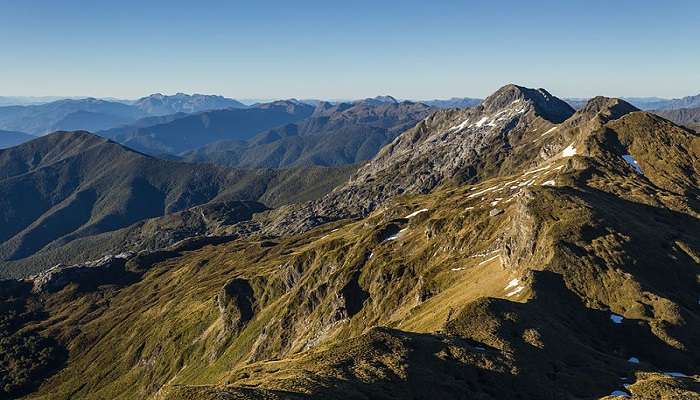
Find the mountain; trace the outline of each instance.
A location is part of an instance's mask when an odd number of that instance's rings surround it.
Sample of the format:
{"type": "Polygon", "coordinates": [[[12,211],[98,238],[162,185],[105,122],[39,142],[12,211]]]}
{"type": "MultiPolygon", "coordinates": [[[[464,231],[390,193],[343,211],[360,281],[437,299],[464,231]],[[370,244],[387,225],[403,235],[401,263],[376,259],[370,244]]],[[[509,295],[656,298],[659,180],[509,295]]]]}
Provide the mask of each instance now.
{"type": "Polygon", "coordinates": [[[581,108],[587,104],[590,99],[588,98],[564,98],[563,100],[573,108],[577,110],[581,108]]]}
{"type": "Polygon", "coordinates": [[[63,126],[73,127],[78,126],[82,129],[101,128],[110,123],[116,123],[120,124],[137,119],[143,115],[140,111],[131,106],[117,102],[89,98],[85,99],[68,99],[37,105],[0,107],[0,129],[19,131],[35,135],[42,135],[53,131],[63,126]],[[106,122],[100,119],[106,118],[106,122]]]}
{"type": "Polygon", "coordinates": [[[468,98],[469,97],[460,98],[454,97],[449,99],[443,100],[432,100],[420,101],[423,103],[432,107],[439,108],[461,108],[472,107],[477,105],[481,103],[484,99],[468,98]]]}
{"type": "Polygon", "coordinates": [[[216,95],[208,95],[196,94],[188,95],[183,93],[179,93],[169,96],[158,93],[137,100],[132,104],[147,115],[157,116],[180,113],[195,113],[212,110],[230,108],[246,108],[244,104],[236,100],[216,95]]]}
{"type": "Polygon", "coordinates": [[[0,149],[4,148],[13,147],[22,143],[26,142],[35,138],[36,137],[22,132],[6,131],[0,130],[0,149]]]}
{"type": "Polygon", "coordinates": [[[49,127],[48,132],[78,130],[97,131],[128,123],[133,122],[133,116],[117,115],[99,112],[94,112],[79,110],[66,115],[49,127]]]}
{"type": "MultiPolygon", "coordinates": [[[[642,110],[650,111],[655,110],[671,110],[685,108],[691,108],[700,107],[700,94],[695,96],[691,96],[675,99],[667,99],[656,97],[622,97],[621,99],[626,101],[642,110]]],[[[564,100],[574,108],[577,109],[585,104],[590,99],[580,98],[569,98],[564,100]]]]}
{"type": "Polygon", "coordinates": [[[99,134],[109,136],[114,140],[136,150],[151,154],[157,154],[166,153],[176,155],[195,149],[220,140],[246,140],[263,131],[282,125],[299,121],[310,116],[314,112],[314,107],[303,103],[288,101],[279,101],[246,108],[233,108],[209,111],[190,115],[181,118],[163,117],[173,119],[155,125],[127,127],[99,134]]]}
{"type": "Polygon", "coordinates": [[[374,106],[388,103],[391,104],[396,104],[399,102],[395,98],[389,95],[384,95],[382,96],[377,96],[373,98],[367,98],[362,100],[356,101],[359,103],[363,103],[367,105],[371,105],[374,106]]]}
{"type": "MultiPolygon", "coordinates": [[[[545,90],[507,85],[474,108],[440,110],[403,133],[354,174],[348,182],[317,200],[267,211],[231,226],[240,235],[189,239],[152,252],[127,253],[49,270],[24,280],[0,281],[1,328],[2,389],[7,397],[53,398],[196,399],[526,399],[697,399],[700,392],[700,287],[697,279],[700,252],[700,136],[657,115],[641,111],[623,100],[595,96],[577,111],[545,90]]],[[[204,214],[217,216],[221,210],[211,209],[204,214]]]]}
{"type": "Polygon", "coordinates": [[[668,110],[686,108],[693,108],[700,107],[700,94],[693,96],[687,96],[682,98],[672,99],[662,99],[655,101],[651,101],[645,102],[639,107],[646,110],[668,110]]]}
{"type": "Polygon", "coordinates": [[[187,116],[189,115],[185,113],[177,113],[161,116],[153,116],[141,118],[130,123],[114,127],[108,129],[100,130],[96,133],[101,136],[106,138],[113,139],[120,137],[124,138],[138,135],[139,129],[169,123],[187,116]]]}
{"type": "Polygon", "coordinates": [[[343,103],[335,105],[328,103],[320,103],[310,117],[299,122],[285,125],[263,132],[246,141],[217,141],[184,155],[184,160],[195,162],[211,162],[220,165],[247,168],[282,168],[299,165],[337,166],[360,163],[373,157],[381,147],[393,140],[398,134],[412,126],[432,112],[431,108],[420,103],[404,102],[400,103],[391,101],[379,102],[373,100],[353,103],[343,103]]]}
{"type": "Polygon", "coordinates": [[[507,168],[522,168],[522,162],[537,156],[537,142],[523,141],[526,128],[547,131],[575,114],[574,110],[566,103],[542,89],[536,90],[510,85],[502,88],[478,106],[472,108],[440,110],[424,120],[382,149],[372,162],[363,166],[349,182],[315,203],[306,205],[290,213],[293,223],[284,216],[271,226],[272,232],[279,228],[286,234],[325,221],[366,215],[389,198],[406,193],[427,193],[435,187],[448,181],[461,183],[471,182],[501,173],[514,172],[507,168]],[[518,160],[518,165],[508,160],[518,160]]]}
{"type": "Polygon", "coordinates": [[[30,99],[22,102],[9,99],[8,103],[19,103],[15,105],[0,107],[0,129],[20,131],[36,135],[40,135],[59,130],[86,130],[95,132],[133,123],[140,118],[185,113],[196,113],[209,110],[247,107],[238,101],[220,96],[178,93],[172,96],[156,94],[141,98],[132,102],[90,98],[72,99],[62,99],[48,102],[52,98],[30,99]]]}
{"type": "Polygon", "coordinates": [[[0,96],[0,106],[15,106],[44,104],[47,103],[68,98],[69,97],[47,96],[40,97],[26,96],[0,96]]]}
{"type": "MultiPolygon", "coordinates": [[[[0,152],[0,232],[0,257],[3,275],[36,271],[66,260],[83,259],[89,254],[120,245],[123,251],[141,247],[141,243],[126,244],[136,241],[142,221],[164,216],[173,225],[173,214],[209,203],[228,203],[235,210],[239,201],[247,201],[246,209],[261,211],[266,206],[253,204],[261,200],[275,205],[296,199],[307,200],[304,189],[322,194],[329,189],[326,184],[337,184],[334,171],[326,171],[311,182],[302,181],[319,173],[306,170],[303,176],[299,176],[300,171],[253,171],[233,170],[207,165],[196,165],[162,160],[143,155],[110,141],[85,132],[58,132],[0,152]]],[[[177,232],[170,235],[180,238],[177,232]]],[[[339,177],[348,175],[341,171],[339,177]]]]}
{"type": "Polygon", "coordinates": [[[655,110],[654,113],[672,121],[677,124],[682,125],[700,132],[700,106],[695,108],[685,108],[662,110],[655,110]]]}

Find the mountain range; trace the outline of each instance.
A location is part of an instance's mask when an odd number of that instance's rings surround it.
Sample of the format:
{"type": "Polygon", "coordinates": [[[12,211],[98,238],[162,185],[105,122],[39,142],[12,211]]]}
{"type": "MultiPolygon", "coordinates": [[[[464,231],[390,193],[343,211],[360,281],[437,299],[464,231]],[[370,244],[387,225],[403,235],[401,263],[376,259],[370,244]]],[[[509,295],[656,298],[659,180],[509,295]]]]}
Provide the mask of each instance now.
{"type": "Polygon", "coordinates": [[[72,97],[50,96],[0,96],[0,106],[18,106],[31,105],[44,104],[55,101],[69,99],[79,99],[82,97],[72,97]]]}
{"type": "Polygon", "coordinates": [[[239,108],[246,107],[241,103],[225,97],[194,94],[190,95],[179,93],[172,96],[165,96],[161,94],[156,94],[133,101],[121,101],[90,98],[74,99],[64,99],[43,103],[24,105],[15,105],[0,107],[0,129],[23,132],[35,135],[41,135],[60,130],[87,130],[93,132],[131,123],[140,118],[151,116],[158,116],[179,113],[192,113],[230,107],[239,108]]]}
{"type": "Polygon", "coordinates": [[[386,144],[394,139],[398,134],[411,127],[433,111],[430,107],[421,103],[369,100],[359,102],[334,104],[320,102],[309,117],[297,122],[284,125],[262,132],[247,140],[235,140],[217,141],[184,154],[182,159],[193,162],[210,162],[221,165],[248,168],[283,168],[298,165],[310,165],[333,166],[361,163],[371,158],[386,144]]]}
{"type": "Polygon", "coordinates": [[[188,233],[208,229],[204,221],[192,221],[192,215],[182,215],[183,211],[199,206],[197,218],[209,219],[205,216],[210,209],[230,221],[249,219],[253,210],[258,212],[267,208],[261,201],[274,206],[326,192],[352,170],[303,169],[278,171],[260,170],[252,171],[228,169],[204,164],[189,164],[158,159],[139,153],[108,140],[85,132],[57,132],[0,152],[0,235],[0,274],[5,275],[26,275],[62,262],[81,260],[118,249],[138,250],[149,245],[139,236],[145,220],[152,227],[167,222],[169,231],[159,240],[151,233],[148,239],[158,245],[183,239],[184,233],[177,233],[174,220],[188,218],[181,228],[188,233]],[[217,204],[226,204],[227,214],[217,209],[217,204]],[[166,215],[164,222],[156,219],[166,215]]]}
{"type": "Polygon", "coordinates": [[[700,107],[700,94],[692,96],[687,96],[682,98],[670,99],[660,99],[660,100],[644,102],[640,108],[647,110],[668,110],[684,108],[693,108],[700,107]]]}
{"type": "MultiPolygon", "coordinates": [[[[138,129],[173,121],[188,114],[192,115],[217,110],[254,108],[259,110],[263,103],[248,106],[236,100],[216,95],[187,94],[179,93],[170,96],[158,93],[135,100],[80,98],[68,98],[64,99],[48,97],[40,98],[0,97],[0,130],[24,133],[34,136],[61,130],[86,130],[92,132],[102,132],[106,137],[115,138],[120,134],[124,141],[135,140],[133,146],[139,150],[155,154],[177,155],[178,149],[183,153],[197,149],[189,145],[184,151],[176,144],[171,148],[166,139],[150,143],[148,138],[136,138],[138,129]]],[[[674,99],[664,99],[656,97],[624,99],[643,110],[669,110],[700,107],[700,95],[674,99]]],[[[428,100],[418,102],[433,108],[440,109],[473,107],[481,103],[481,99],[464,97],[444,100],[428,100]]],[[[385,95],[357,101],[329,102],[334,105],[349,103],[376,106],[384,104],[397,104],[402,102],[391,96],[385,95]]],[[[252,134],[246,133],[242,135],[234,133],[228,136],[219,134],[202,141],[194,141],[200,148],[217,140],[250,140],[252,134]]],[[[259,149],[241,150],[241,144],[227,143],[224,151],[237,153],[248,152],[254,153],[268,151],[259,149]]],[[[315,107],[325,102],[321,100],[284,100],[299,106],[308,105],[315,107]]],[[[581,107],[588,101],[577,97],[565,100],[575,108],[581,107]]],[[[274,127],[262,124],[265,128],[252,133],[257,134],[274,127]]],[[[211,156],[217,159],[227,158],[217,154],[211,156]]],[[[307,143],[295,147],[308,148],[307,143]]],[[[210,149],[202,149],[202,153],[210,153],[210,149]]],[[[348,160],[351,155],[344,155],[348,160]]],[[[238,128],[233,124],[232,129],[238,128]]]]}
{"type": "Polygon", "coordinates": [[[432,107],[439,108],[461,108],[472,107],[477,105],[481,103],[484,99],[472,98],[467,97],[461,98],[454,97],[449,99],[443,100],[432,100],[420,101],[423,103],[432,107]]]}
{"type": "Polygon", "coordinates": [[[173,155],[178,155],[220,140],[246,140],[263,131],[282,125],[296,122],[311,116],[315,107],[303,103],[290,101],[279,101],[257,105],[247,108],[231,108],[191,114],[178,114],[138,121],[134,124],[97,133],[105,136],[136,150],[152,154],[167,153],[173,155]]]}
{"type": "Polygon", "coordinates": [[[149,115],[155,116],[182,113],[194,113],[212,110],[231,108],[246,108],[246,105],[236,100],[215,95],[204,95],[198,94],[188,95],[183,93],[179,93],[169,96],[158,93],[145,97],[141,98],[135,101],[132,105],[149,115]]]}
{"type": "MultiPolygon", "coordinates": [[[[43,244],[61,243],[68,236],[97,239],[80,247],[94,260],[24,272],[24,279],[0,281],[0,343],[1,389],[6,397],[48,398],[203,399],[376,399],[435,398],[464,399],[697,399],[700,392],[700,287],[697,279],[700,257],[700,134],[617,98],[596,97],[576,109],[545,90],[506,85],[474,107],[434,110],[406,128],[360,168],[349,167],[330,185],[318,183],[331,169],[315,175],[308,168],[287,181],[279,202],[262,201],[274,186],[260,174],[280,175],[278,170],[235,170],[217,166],[160,160],[86,133],[56,133],[0,152],[2,193],[16,194],[3,200],[6,254],[19,254],[43,244]],[[126,225],[130,209],[148,218],[127,226],[106,252],[97,232],[126,225]],[[7,231],[25,224],[21,234],[7,231]],[[46,231],[58,234],[48,243],[46,231]],[[70,224],[71,232],[55,230],[70,224]]],[[[322,105],[312,113],[331,115],[360,122],[369,110],[357,105],[322,105]]],[[[303,130],[316,117],[291,123],[303,130]]],[[[378,106],[394,109],[393,101],[378,106]]]]}
{"type": "MultiPolygon", "coordinates": [[[[688,96],[681,98],[668,99],[656,97],[620,97],[624,100],[637,107],[642,110],[669,110],[700,107],[700,94],[692,96],[688,96]]],[[[577,109],[586,104],[589,99],[583,98],[569,98],[565,99],[572,107],[577,109]]]]}
{"type": "Polygon", "coordinates": [[[131,106],[125,104],[92,98],[76,100],[72,99],[60,100],[45,104],[22,106],[14,106],[0,107],[0,129],[10,130],[28,133],[34,135],[41,135],[58,130],[62,126],[83,124],[82,129],[91,130],[104,129],[103,119],[113,124],[119,124],[126,123],[143,115],[141,111],[131,106]]]}
{"type": "Polygon", "coordinates": [[[656,114],[668,119],[680,125],[683,125],[700,133],[700,107],[696,107],[694,108],[684,108],[676,109],[658,110],[654,111],[656,114]]]}

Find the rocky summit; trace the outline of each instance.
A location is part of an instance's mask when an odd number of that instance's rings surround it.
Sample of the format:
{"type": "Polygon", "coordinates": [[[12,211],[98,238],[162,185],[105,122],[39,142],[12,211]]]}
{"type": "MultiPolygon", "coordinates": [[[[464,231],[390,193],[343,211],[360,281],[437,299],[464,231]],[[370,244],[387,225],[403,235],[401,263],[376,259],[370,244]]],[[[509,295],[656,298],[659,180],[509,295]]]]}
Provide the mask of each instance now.
{"type": "MultiPolygon", "coordinates": [[[[272,208],[234,203],[252,215],[243,220],[229,216],[225,203],[181,211],[216,221],[216,232],[164,243],[146,250],[114,252],[91,261],[58,266],[22,280],[0,280],[0,393],[7,398],[54,399],[529,399],[700,399],[700,136],[694,131],[617,99],[596,96],[577,110],[545,90],[506,85],[475,107],[439,109],[405,130],[338,187],[311,200],[272,208]]],[[[154,231],[168,226],[166,216],[152,222],[154,231]]]]}

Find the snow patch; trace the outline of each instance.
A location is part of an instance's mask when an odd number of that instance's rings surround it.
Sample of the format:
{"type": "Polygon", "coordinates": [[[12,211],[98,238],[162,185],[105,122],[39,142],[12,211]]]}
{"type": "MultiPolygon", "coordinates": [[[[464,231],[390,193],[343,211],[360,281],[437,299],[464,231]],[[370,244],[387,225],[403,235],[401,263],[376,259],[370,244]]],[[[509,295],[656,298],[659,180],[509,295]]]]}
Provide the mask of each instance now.
{"type": "Polygon", "coordinates": [[[489,255],[494,254],[499,252],[499,250],[494,250],[492,251],[480,253],[475,254],[469,257],[470,258],[480,257],[484,257],[489,255]]]}
{"type": "Polygon", "coordinates": [[[467,268],[465,267],[460,267],[458,268],[451,268],[451,271],[459,271],[464,270],[467,268]]]}
{"type": "Polygon", "coordinates": [[[469,121],[469,119],[466,119],[461,123],[450,128],[451,131],[458,131],[463,129],[468,125],[469,121]]]}
{"type": "Polygon", "coordinates": [[[611,393],[611,396],[618,397],[629,398],[630,396],[628,393],[620,390],[616,390],[611,393]]]}
{"type": "Polygon", "coordinates": [[[528,175],[534,173],[543,171],[548,170],[551,166],[552,165],[549,165],[536,169],[525,172],[524,175],[528,175]]]}
{"type": "Polygon", "coordinates": [[[521,281],[517,278],[516,278],[512,280],[505,286],[505,290],[507,290],[518,285],[520,282],[521,281]]]}
{"type": "Polygon", "coordinates": [[[499,186],[495,186],[493,187],[487,188],[469,195],[468,198],[472,198],[480,195],[497,189],[498,187],[499,186]]]}
{"type": "Polygon", "coordinates": [[[494,260],[495,259],[500,257],[500,255],[496,255],[479,263],[478,266],[479,266],[494,260]]]}
{"type": "Polygon", "coordinates": [[[396,240],[409,228],[406,228],[402,229],[397,233],[387,238],[386,241],[391,241],[396,240]]]}
{"type": "Polygon", "coordinates": [[[572,144],[565,148],[562,152],[562,157],[569,157],[573,156],[577,154],[577,151],[573,143],[572,144]]]}
{"type": "Polygon", "coordinates": [[[418,210],[404,217],[405,219],[409,219],[416,216],[420,214],[428,211],[427,207],[422,209],[418,210]]]}
{"type": "Polygon", "coordinates": [[[630,154],[626,154],[622,156],[622,157],[626,162],[634,168],[637,173],[643,175],[643,173],[638,163],[634,157],[630,154]]]}
{"type": "Polygon", "coordinates": [[[474,124],[471,126],[481,127],[487,122],[489,118],[488,116],[484,116],[483,118],[478,121],[474,124]]]}
{"type": "Polygon", "coordinates": [[[542,186],[556,186],[556,184],[555,180],[549,180],[542,183],[542,186]]]}
{"type": "Polygon", "coordinates": [[[554,126],[556,127],[553,127],[548,130],[541,135],[541,137],[542,137],[552,132],[558,128],[558,127],[554,126]]]}
{"type": "Polygon", "coordinates": [[[519,293],[523,290],[524,290],[524,286],[519,286],[512,291],[506,294],[506,297],[510,297],[515,295],[519,293]]]}

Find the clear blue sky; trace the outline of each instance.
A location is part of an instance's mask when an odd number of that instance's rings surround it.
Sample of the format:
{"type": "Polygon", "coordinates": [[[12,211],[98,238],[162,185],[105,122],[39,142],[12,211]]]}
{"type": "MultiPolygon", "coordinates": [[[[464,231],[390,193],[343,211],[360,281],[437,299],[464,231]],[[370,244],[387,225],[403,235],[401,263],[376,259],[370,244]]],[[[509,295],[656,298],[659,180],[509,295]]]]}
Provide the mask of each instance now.
{"type": "Polygon", "coordinates": [[[558,96],[682,96],[700,93],[700,1],[591,0],[521,1],[382,1],[301,1],[154,1],[0,0],[0,95],[83,95],[131,98],[155,92],[173,93],[178,91],[221,94],[239,98],[358,98],[382,94],[421,99],[460,96],[484,97],[503,84],[512,82],[533,87],[545,87],[558,96]]]}

